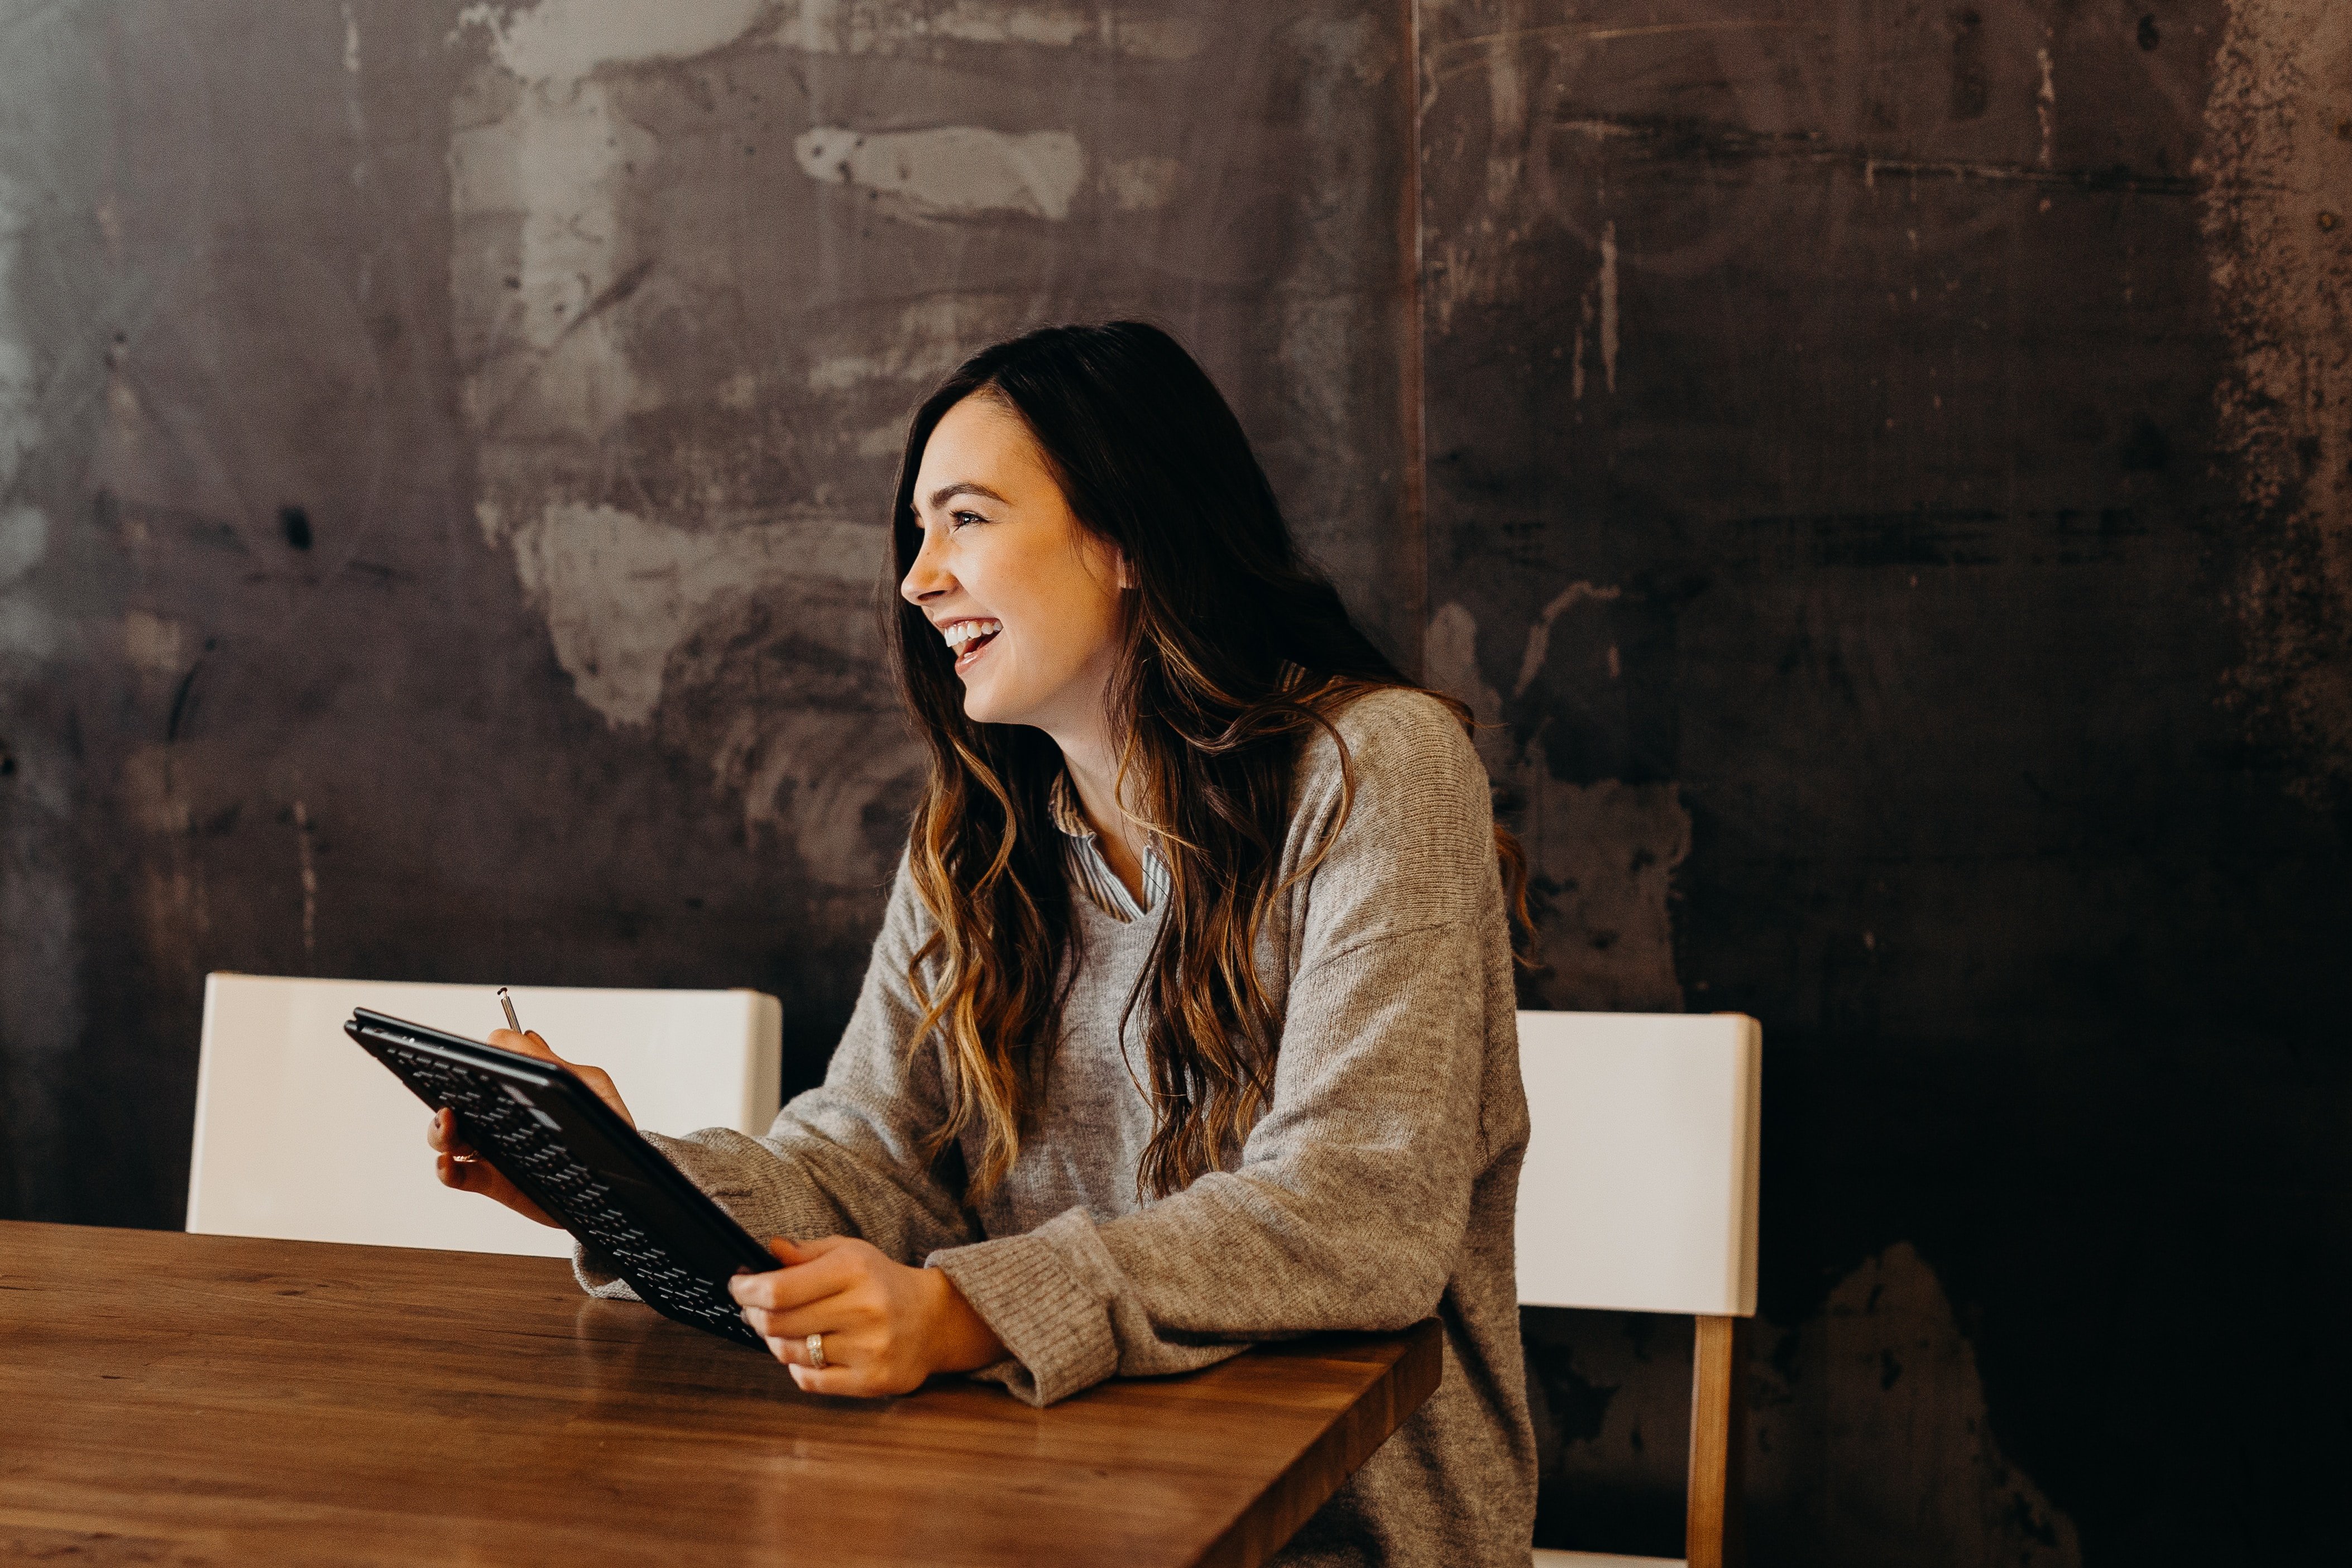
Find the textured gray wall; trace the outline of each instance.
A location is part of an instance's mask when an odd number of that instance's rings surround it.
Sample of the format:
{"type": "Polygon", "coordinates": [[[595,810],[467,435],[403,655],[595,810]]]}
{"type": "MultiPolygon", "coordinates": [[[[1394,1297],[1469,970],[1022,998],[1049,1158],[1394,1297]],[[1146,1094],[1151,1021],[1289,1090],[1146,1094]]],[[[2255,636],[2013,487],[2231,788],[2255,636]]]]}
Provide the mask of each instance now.
{"type": "MultiPolygon", "coordinates": [[[[1057,0],[504,5],[0,2],[0,1214],[121,1224],[178,1223],[205,969],[557,983],[761,986],[785,998],[792,1078],[814,1078],[848,1008],[914,782],[870,625],[897,424],[926,382],[971,348],[1033,321],[1147,312],[1181,332],[1233,396],[1300,528],[1390,647],[1473,704],[1548,910],[1531,1005],[1752,1010],[1769,1040],[1764,1282],[1750,1462],[1759,1559],[1797,1564],[2315,1561],[2318,1497],[2347,1457],[2345,1355],[2322,1326],[2351,1286],[2340,992],[2352,780],[2352,12],[2332,0],[1752,0],[1077,6],[1057,0]]],[[[1549,1312],[1528,1322],[1549,1543],[1675,1551],[1687,1326],[1549,1312]]]]}
{"type": "Polygon", "coordinates": [[[871,612],[885,558],[884,500],[910,403],[963,353],[1027,324],[1145,312],[1181,332],[1231,390],[1300,525],[1391,645],[1412,656],[1422,614],[1410,449],[1409,78],[1402,14],[1358,7],[803,6],[552,0],[536,8],[198,3],[0,9],[0,494],[6,501],[0,733],[5,739],[0,1019],[8,1109],[0,1211],[96,1221],[171,1223],[181,1209],[202,973],[207,968],[554,983],[755,985],[786,998],[791,1079],[814,1081],[848,1010],[910,803],[918,759],[889,699],[871,612]]]}

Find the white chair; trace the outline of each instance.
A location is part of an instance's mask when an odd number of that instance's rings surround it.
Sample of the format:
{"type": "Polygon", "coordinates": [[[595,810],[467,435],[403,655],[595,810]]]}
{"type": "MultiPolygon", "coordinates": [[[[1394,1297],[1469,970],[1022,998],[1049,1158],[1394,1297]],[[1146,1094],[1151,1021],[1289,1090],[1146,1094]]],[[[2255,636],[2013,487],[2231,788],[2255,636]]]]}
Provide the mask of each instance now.
{"type": "MultiPolygon", "coordinates": [[[[1696,1320],[1685,1560],[1690,1568],[1720,1568],[1736,1555],[1741,1322],[1755,1313],[1760,1097],[1760,1025],[1744,1014],[1676,1015],[1523,1012],[1518,1015],[1522,1073],[1533,1124],[1516,1207],[1518,1298],[1522,1304],[1689,1314],[1696,1320]]],[[[1535,1563],[1595,1568],[1669,1562],[1538,1550],[1535,1563]]]]}
{"type": "MultiPolygon", "coordinates": [[[[341,1031],[358,1005],[479,1040],[505,1023],[492,987],[263,977],[215,972],[207,977],[186,1226],[193,1232],[551,1256],[569,1255],[570,1238],[480,1197],[441,1186],[425,1137],[429,1113],[404,1084],[341,1031]]],[[[782,1009],[777,998],[750,990],[671,991],[515,987],[511,992],[520,1020],[565,1057],[608,1070],[640,1126],[678,1132],[719,1124],[763,1134],[779,1105],[782,1009]]]]}

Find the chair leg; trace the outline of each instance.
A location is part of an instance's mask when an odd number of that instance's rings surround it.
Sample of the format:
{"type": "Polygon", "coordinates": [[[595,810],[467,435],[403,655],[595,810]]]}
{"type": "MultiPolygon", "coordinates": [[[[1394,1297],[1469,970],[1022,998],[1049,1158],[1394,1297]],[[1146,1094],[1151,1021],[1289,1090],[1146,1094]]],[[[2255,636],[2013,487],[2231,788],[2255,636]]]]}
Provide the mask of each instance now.
{"type": "Polygon", "coordinates": [[[1704,1315],[1696,1317],[1685,1554],[1688,1568],[1737,1568],[1742,1557],[1738,1526],[1743,1428],[1745,1333],[1742,1319],[1704,1315]]]}

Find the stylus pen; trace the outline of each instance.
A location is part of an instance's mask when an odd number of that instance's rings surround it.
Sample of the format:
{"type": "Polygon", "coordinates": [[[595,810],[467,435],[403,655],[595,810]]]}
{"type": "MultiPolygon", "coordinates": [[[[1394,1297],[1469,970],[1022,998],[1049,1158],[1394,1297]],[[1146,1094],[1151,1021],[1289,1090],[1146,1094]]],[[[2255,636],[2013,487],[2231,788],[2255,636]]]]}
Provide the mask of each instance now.
{"type": "Polygon", "coordinates": [[[519,1033],[523,1032],[508,988],[501,986],[497,992],[497,998],[503,1009],[509,1029],[519,1033]]]}

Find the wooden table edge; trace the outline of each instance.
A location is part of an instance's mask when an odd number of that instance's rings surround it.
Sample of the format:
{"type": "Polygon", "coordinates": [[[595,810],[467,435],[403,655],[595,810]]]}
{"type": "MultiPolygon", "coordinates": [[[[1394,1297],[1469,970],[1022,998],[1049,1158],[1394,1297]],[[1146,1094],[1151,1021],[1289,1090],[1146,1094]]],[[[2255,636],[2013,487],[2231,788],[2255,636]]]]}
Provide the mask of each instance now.
{"type": "Polygon", "coordinates": [[[1434,1318],[1423,1320],[1403,1333],[1399,1355],[1386,1375],[1366,1393],[1338,1413],[1302,1453],[1250,1501],[1194,1562],[1202,1568],[1255,1568],[1281,1549],[1307,1521],[1436,1390],[1442,1371],[1443,1325],[1434,1318]]]}
{"type": "MultiPolygon", "coordinates": [[[[1378,1374],[1344,1405],[1331,1409],[1291,1460],[1236,1506],[1222,1527],[1200,1519],[1215,1531],[1188,1562],[1222,1568],[1255,1568],[1280,1549],[1435,1391],[1442,1376],[1444,1333],[1439,1321],[1428,1318],[1399,1333],[1314,1334],[1283,1346],[1307,1362],[1318,1359],[1349,1363],[1378,1374]]],[[[131,1228],[127,1234],[233,1245],[414,1254],[439,1249],[374,1247],[131,1228]]],[[[114,1228],[0,1219],[0,1236],[24,1232],[51,1241],[67,1232],[77,1248],[92,1243],[114,1228]]],[[[12,1249],[0,1249],[0,1289],[21,1289],[11,1255],[12,1249]]],[[[480,1254],[483,1258],[517,1262],[502,1254],[480,1254]]]]}

